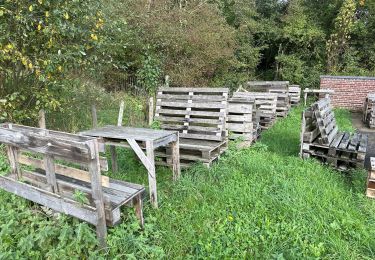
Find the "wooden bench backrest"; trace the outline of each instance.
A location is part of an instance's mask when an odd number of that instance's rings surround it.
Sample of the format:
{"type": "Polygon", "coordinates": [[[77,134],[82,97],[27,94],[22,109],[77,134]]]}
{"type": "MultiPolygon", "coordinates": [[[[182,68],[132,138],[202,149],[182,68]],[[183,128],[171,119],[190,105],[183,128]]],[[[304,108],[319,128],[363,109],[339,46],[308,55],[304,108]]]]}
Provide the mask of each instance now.
{"type": "Polygon", "coordinates": [[[329,98],[324,98],[314,103],[312,106],[319,130],[322,139],[322,143],[325,144],[330,144],[335,137],[338,131],[338,128],[336,122],[334,113],[332,109],[331,103],[329,98]]]}
{"type": "Polygon", "coordinates": [[[157,93],[156,102],[155,120],[159,121],[163,130],[178,130],[181,138],[198,139],[203,140],[222,141],[227,136],[226,125],[226,121],[229,89],[225,88],[160,88],[157,93]]]}

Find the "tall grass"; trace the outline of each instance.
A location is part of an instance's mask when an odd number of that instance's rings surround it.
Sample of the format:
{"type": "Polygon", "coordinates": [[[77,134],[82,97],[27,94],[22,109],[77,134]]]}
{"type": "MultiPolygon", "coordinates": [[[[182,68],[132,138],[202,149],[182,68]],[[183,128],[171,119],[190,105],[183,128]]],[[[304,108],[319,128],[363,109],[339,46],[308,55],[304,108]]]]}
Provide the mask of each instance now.
{"type": "MultiPolygon", "coordinates": [[[[149,202],[145,201],[145,211],[146,223],[144,232],[139,229],[132,210],[124,208],[122,217],[124,221],[121,225],[110,229],[108,238],[109,252],[96,251],[93,227],[68,217],[47,218],[28,202],[4,192],[0,192],[0,258],[47,256],[51,258],[66,257],[81,257],[89,255],[93,257],[118,258],[176,259],[189,258],[201,259],[205,258],[222,259],[228,258],[295,259],[315,258],[348,259],[374,259],[375,253],[375,203],[364,196],[365,172],[360,170],[344,175],[329,168],[312,159],[304,161],[298,157],[300,120],[301,108],[297,108],[285,119],[279,120],[273,128],[263,134],[262,140],[249,149],[237,150],[234,144],[216,165],[209,169],[197,165],[183,172],[180,181],[172,182],[172,175],[169,169],[161,167],[157,169],[158,192],[160,205],[158,210],[152,209],[149,202]]],[[[144,184],[147,188],[147,174],[132,152],[121,149],[119,153],[120,173],[107,173],[112,177],[144,184]]],[[[347,113],[338,114],[338,122],[348,122],[347,113]]]]}

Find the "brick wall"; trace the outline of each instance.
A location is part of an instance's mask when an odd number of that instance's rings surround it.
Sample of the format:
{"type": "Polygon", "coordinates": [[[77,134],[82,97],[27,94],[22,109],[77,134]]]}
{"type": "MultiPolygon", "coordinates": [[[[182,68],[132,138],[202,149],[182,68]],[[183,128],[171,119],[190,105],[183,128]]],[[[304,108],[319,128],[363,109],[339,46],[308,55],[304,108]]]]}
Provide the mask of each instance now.
{"type": "Polygon", "coordinates": [[[320,76],[320,89],[331,89],[336,92],[331,96],[332,103],[334,107],[348,108],[352,110],[362,110],[364,101],[368,93],[375,93],[375,77],[363,77],[341,76],[320,76]]]}

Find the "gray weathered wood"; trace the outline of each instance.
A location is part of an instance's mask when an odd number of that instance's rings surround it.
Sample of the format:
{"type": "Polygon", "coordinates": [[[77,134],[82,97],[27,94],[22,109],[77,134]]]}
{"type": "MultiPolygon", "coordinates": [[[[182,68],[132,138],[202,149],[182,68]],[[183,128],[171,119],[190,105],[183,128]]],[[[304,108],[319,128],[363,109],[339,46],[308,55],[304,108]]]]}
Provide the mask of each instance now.
{"type": "Polygon", "coordinates": [[[117,126],[122,126],[123,116],[124,112],[125,102],[123,101],[121,101],[119,111],[118,117],[117,126]]]}
{"type": "Polygon", "coordinates": [[[157,193],[156,178],[155,166],[154,149],[153,144],[151,141],[147,141],[146,144],[146,151],[148,160],[150,164],[150,167],[148,173],[149,188],[150,198],[151,203],[155,209],[158,207],[157,193]]]}
{"type": "Polygon", "coordinates": [[[92,127],[95,128],[98,126],[98,122],[97,115],[96,106],[93,104],[91,107],[92,123],[92,127]]]}

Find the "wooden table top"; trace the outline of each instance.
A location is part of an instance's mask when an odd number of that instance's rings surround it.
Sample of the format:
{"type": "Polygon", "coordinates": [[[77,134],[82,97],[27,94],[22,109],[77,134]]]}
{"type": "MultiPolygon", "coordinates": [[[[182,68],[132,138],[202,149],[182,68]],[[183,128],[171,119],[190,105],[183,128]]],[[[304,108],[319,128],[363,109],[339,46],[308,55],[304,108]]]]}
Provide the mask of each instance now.
{"type": "Polygon", "coordinates": [[[138,141],[153,141],[153,142],[157,141],[159,142],[165,139],[171,139],[171,141],[175,141],[177,138],[177,131],[172,131],[158,130],[146,128],[140,128],[128,127],[120,126],[108,125],[106,126],[97,128],[81,132],[79,133],[82,135],[97,137],[108,139],[114,139],[121,140],[132,139],[138,141]]]}

